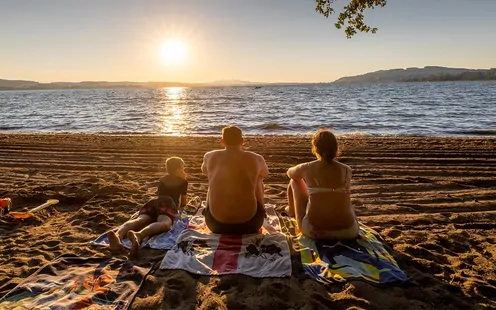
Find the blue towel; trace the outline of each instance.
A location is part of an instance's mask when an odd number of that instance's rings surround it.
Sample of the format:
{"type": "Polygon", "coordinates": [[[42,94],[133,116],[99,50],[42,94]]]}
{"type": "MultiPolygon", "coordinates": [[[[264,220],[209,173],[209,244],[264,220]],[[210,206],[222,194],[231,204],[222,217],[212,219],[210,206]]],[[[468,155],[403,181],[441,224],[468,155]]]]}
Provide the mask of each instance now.
{"type": "MultiPolygon", "coordinates": [[[[141,246],[142,248],[147,247],[154,249],[161,250],[168,250],[172,248],[175,244],[177,239],[180,234],[188,225],[189,220],[189,216],[185,214],[179,214],[176,218],[172,227],[169,231],[163,233],[152,237],[142,242],[141,246]]],[[[107,232],[98,237],[97,239],[90,242],[91,245],[107,247],[109,245],[107,236],[107,232]]],[[[122,241],[124,247],[129,248],[131,247],[131,243],[127,238],[122,241]]],[[[113,230],[116,231],[117,227],[113,230]]]]}
{"type": "Polygon", "coordinates": [[[397,284],[402,283],[408,280],[408,276],[403,272],[394,258],[381,241],[382,239],[376,231],[360,223],[360,233],[357,239],[344,242],[338,241],[316,241],[301,235],[296,240],[297,246],[300,250],[301,260],[305,274],[320,281],[327,282],[342,282],[352,280],[362,280],[376,284],[397,284]]]}

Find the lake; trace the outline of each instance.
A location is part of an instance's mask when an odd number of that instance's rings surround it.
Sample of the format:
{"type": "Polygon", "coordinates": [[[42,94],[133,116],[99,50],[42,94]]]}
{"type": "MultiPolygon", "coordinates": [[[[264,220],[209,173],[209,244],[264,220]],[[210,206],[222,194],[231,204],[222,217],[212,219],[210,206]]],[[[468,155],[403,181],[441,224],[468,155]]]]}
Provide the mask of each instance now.
{"type": "Polygon", "coordinates": [[[219,134],[222,127],[229,124],[239,125],[246,134],[295,135],[306,135],[321,127],[332,128],[337,134],[354,135],[482,136],[496,135],[496,82],[447,82],[443,83],[412,83],[345,85],[321,84],[286,86],[272,85],[259,88],[247,86],[239,87],[228,87],[136,89],[48,90],[24,91],[0,91],[0,133],[10,133],[68,132],[75,133],[185,135],[206,135],[219,134]]]}

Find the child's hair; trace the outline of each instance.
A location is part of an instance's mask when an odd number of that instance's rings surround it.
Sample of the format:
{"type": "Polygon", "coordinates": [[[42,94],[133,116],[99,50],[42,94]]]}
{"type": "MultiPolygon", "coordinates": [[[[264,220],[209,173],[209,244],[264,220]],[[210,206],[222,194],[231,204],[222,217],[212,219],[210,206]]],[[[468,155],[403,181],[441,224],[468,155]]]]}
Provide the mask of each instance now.
{"type": "Polygon", "coordinates": [[[166,160],[166,169],[169,174],[174,172],[183,167],[184,167],[184,162],[182,158],[178,157],[171,157],[166,160]]]}
{"type": "Polygon", "coordinates": [[[235,126],[227,126],[229,127],[224,127],[222,130],[222,137],[226,146],[235,146],[239,145],[243,142],[242,133],[241,129],[239,127],[235,126]]]}
{"type": "Polygon", "coordinates": [[[332,163],[333,159],[337,157],[339,152],[338,142],[336,136],[332,132],[328,130],[320,129],[313,135],[312,142],[312,153],[317,156],[318,159],[324,161],[328,163],[332,163]]]}

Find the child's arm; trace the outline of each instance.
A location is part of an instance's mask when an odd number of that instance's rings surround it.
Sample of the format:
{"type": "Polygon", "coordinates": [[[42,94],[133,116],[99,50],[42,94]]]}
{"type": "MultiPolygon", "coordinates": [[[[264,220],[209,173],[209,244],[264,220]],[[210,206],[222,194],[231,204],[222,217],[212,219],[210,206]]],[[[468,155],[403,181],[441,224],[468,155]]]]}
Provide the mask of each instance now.
{"type": "Polygon", "coordinates": [[[183,194],[182,196],[181,194],[181,203],[180,201],[181,208],[185,207],[187,204],[187,194],[183,194]]]}
{"type": "Polygon", "coordinates": [[[181,200],[180,204],[182,208],[183,207],[187,205],[187,193],[188,183],[185,179],[183,186],[183,187],[181,195],[181,200]]]}
{"type": "Polygon", "coordinates": [[[157,188],[157,194],[158,196],[162,195],[162,193],[166,192],[166,188],[162,181],[163,180],[160,180],[157,188]]]}

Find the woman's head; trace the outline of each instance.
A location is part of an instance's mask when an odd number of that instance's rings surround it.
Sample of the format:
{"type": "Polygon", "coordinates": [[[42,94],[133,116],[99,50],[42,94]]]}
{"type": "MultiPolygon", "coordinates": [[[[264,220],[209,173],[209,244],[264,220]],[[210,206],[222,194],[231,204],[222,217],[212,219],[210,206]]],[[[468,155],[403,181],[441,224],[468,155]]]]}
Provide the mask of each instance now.
{"type": "Polygon", "coordinates": [[[339,153],[338,142],[336,136],[332,132],[328,130],[320,129],[313,135],[312,140],[312,151],[315,156],[320,160],[324,161],[328,163],[331,163],[333,159],[337,157],[339,153]]]}

